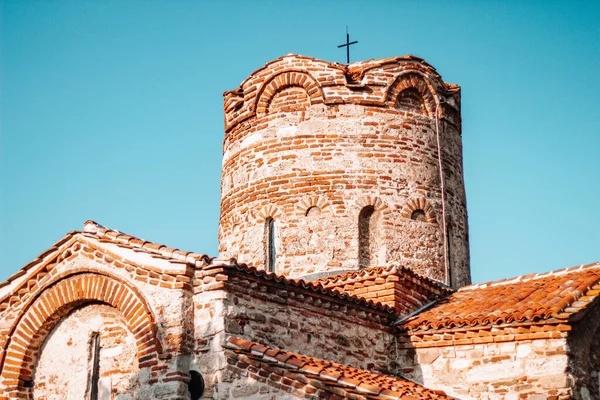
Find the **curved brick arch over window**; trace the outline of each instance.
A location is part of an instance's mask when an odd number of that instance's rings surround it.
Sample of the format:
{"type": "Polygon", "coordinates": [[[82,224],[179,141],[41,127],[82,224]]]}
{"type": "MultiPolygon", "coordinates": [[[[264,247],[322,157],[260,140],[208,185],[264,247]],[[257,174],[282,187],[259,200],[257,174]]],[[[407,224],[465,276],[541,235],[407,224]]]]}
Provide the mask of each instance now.
{"type": "Polygon", "coordinates": [[[277,207],[269,204],[261,209],[257,212],[255,217],[256,223],[265,223],[269,217],[275,220],[279,220],[282,216],[281,213],[277,207]]]}
{"type": "Polygon", "coordinates": [[[33,373],[32,368],[35,363],[35,350],[40,347],[47,335],[58,321],[76,308],[89,303],[101,303],[109,305],[121,312],[127,322],[128,328],[135,338],[139,363],[141,368],[156,364],[159,347],[154,330],[154,321],[147,303],[136,291],[120,280],[103,275],[91,273],[84,273],[64,278],[46,289],[30,304],[15,324],[8,346],[5,350],[0,379],[0,387],[7,395],[19,398],[26,395],[28,390],[24,383],[30,381],[33,373]]]}
{"type": "Polygon", "coordinates": [[[395,81],[388,90],[386,97],[387,104],[391,107],[395,107],[402,96],[403,92],[407,91],[416,90],[421,97],[424,107],[426,111],[426,115],[431,117],[435,114],[436,102],[432,90],[423,77],[416,73],[410,72],[398,76],[395,81]]]}
{"type": "Polygon", "coordinates": [[[321,212],[328,208],[329,204],[327,200],[322,197],[318,196],[310,196],[312,197],[307,197],[300,200],[296,205],[296,212],[298,216],[303,217],[307,216],[308,211],[313,207],[317,207],[321,212]]]}
{"type": "Polygon", "coordinates": [[[416,212],[421,211],[423,212],[425,218],[424,222],[433,223],[437,223],[435,213],[433,208],[428,201],[424,198],[416,198],[408,201],[405,205],[401,213],[403,217],[411,219],[415,219],[414,216],[416,212]]]}
{"type": "Polygon", "coordinates": [[[305,72],[287,71],[279,74],[273,77],[264,84],[257,98],[255,110],[257,114],[263,114],[267,112],[271,101],[276,94],[285,89],[293,87],[300,87],[305,90],[311,105],[317,104],[323,102],[323,95],[320,87],[316,80],[305,72]]]}

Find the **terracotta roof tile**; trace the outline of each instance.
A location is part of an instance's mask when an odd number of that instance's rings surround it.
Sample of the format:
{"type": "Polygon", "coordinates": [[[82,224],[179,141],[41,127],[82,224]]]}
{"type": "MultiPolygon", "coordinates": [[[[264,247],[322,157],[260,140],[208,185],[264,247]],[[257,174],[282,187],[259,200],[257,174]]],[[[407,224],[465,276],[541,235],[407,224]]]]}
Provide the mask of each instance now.
{"type": "Polygon", "coordinates": [[[213,258],[205,254],[183,252],[177,249],[167,247],[166,245],[151,242],[107,228],[93,221],[89,220],[84,223],[84,232],[79,232],[85,236],[92,237],[106,243],[112,243],[120,247],[128,248],[134,251],[143,252],[155,257],[179,263],[190,263],[190,257],[195,265],[199,267],[210,264],[213,258]]]}
{"type": "Polygon", "coordinates": [[[397,263],[390,263],[390,265],[377,267],[365,268],[356,271],[352,271],[338,275],[329,276],[316,281],[321,283],[326,287],[341,287],[345,285],[367,284],[380,284],[385,282],[387,277],[393,275],[405,278],[411,278],[416,283],[422,286],[424,290],[428,290],[435,295],[442,294],[447,295],[453,293],[453,290],[440,282],[418,274],[410,269],[397,263]]]}
{"type": "Polygon", "coordinates": [[[338,290],[342,292],[361,297],[393,307],[399,315],[407,315],[430,303],[453,293],[452,289],[439,282],[420,275],[410,269],[396,263],[392,263],[387,266],[366,268],[337,275],[329,276],[315,281],[326,288],[338,290]]]}
{"type": "Polygon", "coordinates": [[[0,284],[0,288],[9,285],[33,267],[41,264],[49,254],[53,254],[70,240],[76,240],[78,236],[93,239],[102,243],[113,244],[119,247],[146,254],[157,259],[167,260],[172,263],[180,263],[191,264],[198,270],[207,270],[217,267],[236,270],[263,279],[295,287],[300,287],[313,292],[345,300],[351,303],[362,305],[388,314],[392,319],[396,314],[394,309],[386,305],[346,293],[324,287],[321,283],[314,281],[305,281],[301,279],[291,279],[284,276],[264,271],[242,263],[238,263],[235,259],[222,260],[203,254],[182,251],[168,247],[162,244],[150,242],[103,226],[93,221],[89,220],[84,223],[84,230],[71,232],[52,247],[44,252],[36,259],[8,278],[6,282],[0,284]]]}
{"type": "Polygon", "coordinates": [[[271,348],[257,343],[234,337],[229,337],[224,347],[231,350],[234,357],[245,355],[256,361],[259,367],[271,371],[273,366],[287,371],[285,375],[288,379],[294,379],[298,382],[334,392],[345,397],[350,397],[354,395],[366,395],[373,399],[451,399],[443,392],[428,389],[418,384],[403,378],[374,373],[344,365],[323,360],[291,352],[271,348]],[[271,361],[264,356],[272,350],[278,351],[277,361],[271,361]],[[260,349],[265,351],[254,351],[254,349],[260,349]],[[253,349],[249,354],[248,348],[253,349]]]}
{"type": "Polygon", "coordinates": [[[499,281],[466,286],[417,315],[399,322],[398,326],[402,329],[411,331],[420,330],[439,329],[519,322],[530,322],[551,320],[560,322],[580,318],[579,312],[585,309],[600,293],[600,263],[565,269],[542,274],[535,274],[499,281]]]}

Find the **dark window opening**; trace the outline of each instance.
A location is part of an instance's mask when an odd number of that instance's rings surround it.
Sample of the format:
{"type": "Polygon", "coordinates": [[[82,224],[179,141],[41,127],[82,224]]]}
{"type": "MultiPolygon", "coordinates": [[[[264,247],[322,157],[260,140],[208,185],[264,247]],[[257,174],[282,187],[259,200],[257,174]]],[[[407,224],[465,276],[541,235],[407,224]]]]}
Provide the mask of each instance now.
{"type": "Polygon", "coordinates": [[[447,252],[448,274],[448,285],[452,287],[453,283],[452,274],[452,256],[451,258],[452,252],[452,237],[450,229],[450,227],[448,227],[446,232],[447,242],[447,252]]]}
{"type": "Polygon", "coordinates": [[[423,222],[427,222],[427,218],[425,213],[424,210],[420,209],[416,209],[418,210],[414,210],[411,215],[411,219],[416,221],[423,222]]]}
{"type": "Polygon", "coordinates": [[[366,206],[360,211],[358,223],[359,233],[359,252],[358,256],[359,265],[366,266],[370,265],[372,256],[371,252],[372,242],[374,239],[372,222],[371,220],[375,210],[373,206],[366,206]]]}
{"type": "Polygon", "coordinates": [[[95,332],[91,335],[90,348],[90,358],[91,362],[90,364],[91,370],[89,376],[88,386],[89,400],[98,400],[99,388],[99,381],[100,349],[100,337],[99,333],[95,332]]]}
{"type": "Polygon", "coordinates": [[[269,272],[275,272],[276,256],[275,231],[275,222],[272,218],[268,218],[265,225],[266,230],[265,234],[266,244],[266,270],[269,272]]]}
{"type": "Polygon", "coordinates": [[[192,370],[189,372],[190,376],[190,380],[188,384],[188,390],[190,393],[191,400],[199,400],[204,392],[205,384],[202,375],[196,371],[192,370]]]}

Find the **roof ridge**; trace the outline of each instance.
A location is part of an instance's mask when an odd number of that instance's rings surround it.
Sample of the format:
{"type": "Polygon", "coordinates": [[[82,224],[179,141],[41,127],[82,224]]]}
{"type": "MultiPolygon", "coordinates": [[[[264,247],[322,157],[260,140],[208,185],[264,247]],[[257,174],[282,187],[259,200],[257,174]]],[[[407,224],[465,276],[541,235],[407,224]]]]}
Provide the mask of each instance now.
{"type": "Polygon", "coordinates": [[[600,262],[594,262],[592,263],[579,265],[541,273],[533,273],[494,281],[490,281],[482,283],[474,284],[462,287],[457,291],[466,291],[479,289],[487,287],[504,285],[519,282],[526,282],[531,280],[540,279],[550,276],[559,276],[578,271],[595,268],[595,267],[600,268],[600,262]]]}
{"type": "Polygon", "coordinates": [[[199,267],[209,265],[215,257],[208,256],[207,254],[185,251],[176,248],[172,248],[162,244],[145,240],[102,225],[92,220],[87,220],[84,224],[84,229],[81,233],[95,236],[100,239],[107,239],[117,245],[122,246],[126,244],[133,249],[138,249],[150,254],[159,255],[170,259],[193,264],[199,267]]]}
{"type": "Polygon", "coordinates": [[[206,267],[220,267],[231,268],[257,276],[275,282],[311,290],[317,293],[324,294],[339,299],[348,300],[356,304],[363,305],[378,311],[382,311],[396,316],[396,310],[391,306],[342,291],[335,288],[328,288],[319,283],[319,281],[308,281],[301,278],[290,278],[283,275],[265,271],[244,263],[240,263],[234,258],[223,259],[215,258],[206,267]]]}
{"type": "Polygon", "coordinates": [[[379,272],[389,274],[393,273],[397,271],[405,273],[418,280],[422,284],[435,288],[449,294],[453,293],[455,291],[441,282],[419,274],[398,262],[394,261],[389,263],[388,265],[363,268],[358,270],[352,271],[337,275],[333,275],[316,280],[316,282],[326,282],[330,284],[339,284],[353,279],[366,277],[369,275],[379,273],[379,272]]]}

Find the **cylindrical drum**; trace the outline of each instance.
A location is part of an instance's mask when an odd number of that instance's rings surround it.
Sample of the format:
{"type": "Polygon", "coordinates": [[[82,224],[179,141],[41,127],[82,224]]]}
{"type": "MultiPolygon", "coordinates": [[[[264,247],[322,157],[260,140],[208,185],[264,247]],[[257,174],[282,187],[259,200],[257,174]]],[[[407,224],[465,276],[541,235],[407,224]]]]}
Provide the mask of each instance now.
{"type": "Polygon", "coordinates": [[[259,268],[294,277],[321,272],[355,269],[366,266],[378,266],[397,261],[421,274],[457,287],[470,283],[467,213],[463,176],[459,86],[444,83],[433,67],[415,56],[405,56],[343,65],[290,54],[271,62],[253,73],[236,90],[225,93],[225,120],[219,237],[219,257],[231,257],[259,268]]]}

